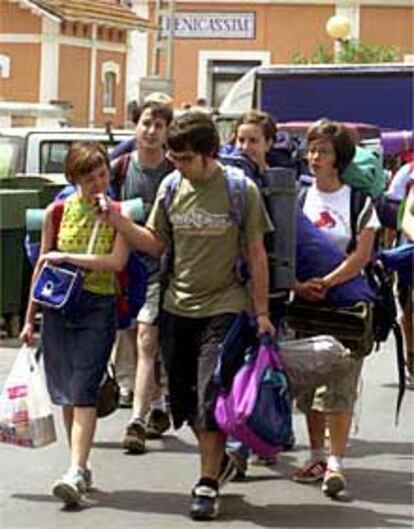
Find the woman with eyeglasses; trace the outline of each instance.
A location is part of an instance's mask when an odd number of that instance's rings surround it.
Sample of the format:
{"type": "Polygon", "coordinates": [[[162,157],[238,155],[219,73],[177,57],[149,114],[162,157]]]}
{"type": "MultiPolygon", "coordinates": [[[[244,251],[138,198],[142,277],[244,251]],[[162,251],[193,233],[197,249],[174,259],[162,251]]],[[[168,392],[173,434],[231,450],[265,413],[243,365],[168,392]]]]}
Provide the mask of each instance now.
{"type": "MultiPolygon", "coordinates": [[[[347,255],[342,263],[325,276],[296,283],[295,295],[310,302],[319,302],[324,300],[327,290],[343,283],[360,274],[371,259],[374,245],[375,233],[380,225],[374,206],[370,198],[366,197],[362,210],[357,219],[357,234],[355,248],[349,248],[352,240],[351,217],[351,188],[342,181],[341,175],[354,156],[355,148],[351,134],[342,124],[325,119],[321,119],[312,125],[307,133],[307,156],[310,170],[314,180],[307,192],[303,205],[303,211],[308,218],[334,242],[347,255]]],[[[343,471],[343,460],[352,419],[353,409],[357,395],[357,388],[363,360],[355,360],[351,370],[340,379],[336,379],[326,386],[308,394],[301,395],[298,400],[298,406],[306,415],[311,451],[310,457],[304,466],[295,472],[293,479],[301,483],[310,483],[323,480],[322,490],[327,496],[336,497],[344,493],[346,483],[343,471]],[[329,457],[326,459],[324,448],[325,426],[329,427],[330,445],[329,457]]]]}

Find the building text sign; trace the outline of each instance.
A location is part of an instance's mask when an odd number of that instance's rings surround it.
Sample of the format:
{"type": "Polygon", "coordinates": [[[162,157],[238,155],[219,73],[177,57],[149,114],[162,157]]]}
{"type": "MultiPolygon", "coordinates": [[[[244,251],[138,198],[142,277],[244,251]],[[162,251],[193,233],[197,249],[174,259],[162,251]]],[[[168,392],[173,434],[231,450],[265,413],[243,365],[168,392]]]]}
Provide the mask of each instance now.
{"type": "MultiPolygon", "coordinates": [[[[255,13],[251,12],[229,12],[225,13],[221,12],[177,12],[174,17],[174,37],[179,38],[229,39],[255,39],[255,13]]],[[[167,36],[169,28],[169,17],[162,17],[162,26],[163,36],[167,36]]]]}

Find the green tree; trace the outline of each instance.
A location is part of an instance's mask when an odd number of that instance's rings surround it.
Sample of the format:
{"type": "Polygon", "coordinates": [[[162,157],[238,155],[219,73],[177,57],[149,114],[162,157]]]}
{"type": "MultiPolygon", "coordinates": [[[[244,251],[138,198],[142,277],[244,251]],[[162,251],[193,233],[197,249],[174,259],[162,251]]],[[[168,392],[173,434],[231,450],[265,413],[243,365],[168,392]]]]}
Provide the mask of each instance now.
{"type": "Polygon", "coordinates": [[[347,41],[342,41],[339,51],[335,58],[334,53],[327,49],[322,45],[318,45],[310,57],[306,57],[303,53],[297,52],[293,53],[292,62],[295,64],[326,64],[338,62],[339,63],[374,63],[395,62],[401,60],[401,52],[396,46],[388,45],[376,45],[352,40],[347,41]]]}

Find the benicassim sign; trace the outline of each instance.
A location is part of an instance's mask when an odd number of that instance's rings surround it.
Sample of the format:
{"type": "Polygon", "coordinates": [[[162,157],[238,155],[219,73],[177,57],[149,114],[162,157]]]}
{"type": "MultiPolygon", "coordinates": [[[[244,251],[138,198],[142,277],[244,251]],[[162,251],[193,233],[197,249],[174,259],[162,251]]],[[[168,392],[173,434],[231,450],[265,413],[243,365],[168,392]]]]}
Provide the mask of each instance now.
{"type": "MultiPolygon", "coordinates": [[[[236,12],[227,13],[219,12],[177,12],[174,17],[174,38],[181,38],[227,39],[255,39],[255,13],[251,12],[246,12],[242,13],[236,12]]],[[[163,36],[166,37],[169,29],[169,17],[162,17],[162,26],[163,36]]]]}

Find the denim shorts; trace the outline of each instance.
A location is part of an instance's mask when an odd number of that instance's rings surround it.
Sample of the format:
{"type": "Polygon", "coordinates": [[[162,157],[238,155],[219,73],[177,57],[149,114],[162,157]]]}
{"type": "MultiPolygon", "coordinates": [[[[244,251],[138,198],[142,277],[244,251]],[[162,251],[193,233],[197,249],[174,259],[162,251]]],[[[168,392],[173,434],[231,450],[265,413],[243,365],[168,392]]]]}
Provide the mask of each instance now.
{"type": "Polygon", "coordinates": [[[115,298],[111,295],[101,295],[83,291],[76,307],[70,315],[51,309],[44,309],[41,336],[47,386],[52,402],[57,405],[64,406],[85,406],[92,407],[96,405],[98,391],[111,351],[115,337],[116,324],[115,307],[115,298]]]}
{"type": "Polygon", "coordinates": [[[168,378],[171,411],[175,428],[179,428],[183,423],[187,422],[203,430],[214,431],[218,430],[214,415],[215,407],[218,394],[218,390],[213,377],[219,353],[219,345],[223,340],[235,319],[237,315],[228,313],[220,315],[202,318],[191,318],[179,316],[163,311],[161,318],[161,334],[162,354],[168,378]]]}

